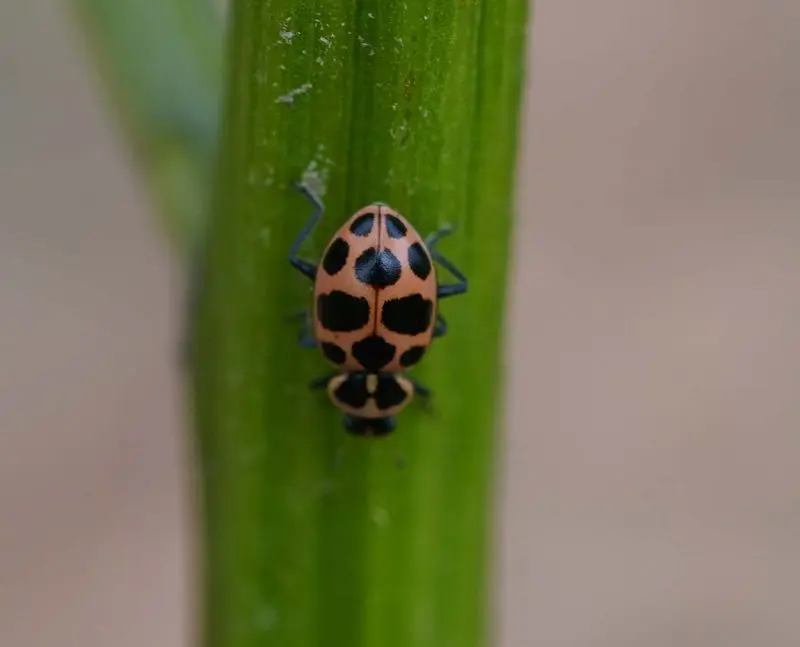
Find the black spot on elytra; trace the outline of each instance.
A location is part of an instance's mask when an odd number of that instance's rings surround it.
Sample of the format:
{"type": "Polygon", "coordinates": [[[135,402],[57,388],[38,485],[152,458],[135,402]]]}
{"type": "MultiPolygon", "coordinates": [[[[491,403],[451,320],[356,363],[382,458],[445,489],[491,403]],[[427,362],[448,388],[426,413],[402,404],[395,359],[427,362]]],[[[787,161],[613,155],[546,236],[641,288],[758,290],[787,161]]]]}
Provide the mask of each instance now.
{"type": "Polygon", "coordinates": [[[372,230],[374,225],[375,217],[374,213],[367,213],[359,216],[352,222],[349,228],[350,232],[359,237],[366,237],[372,230]]]}
{"type": "Polygon", "coordinates": [[[362,297],[356,297],[341,291],[336,290],[326,294],[317,295],[317,316],[320,323],[325,329],[336,332],[350,332],[358,330],[368,324],[370,320],[370,305],[367,299],[362,297]]]}
{"type": "Polygon", "coordinates": [[[386,229],[390,237],[396,239],[402,238],[406,235],[407,229],[404,223],[398,218],[392,215],[386,215],[386,229]]]}
{"type": "Polygon", "coordinates": [[[342,403],[353,408],[359,409],[364,407],[370,395],[367,391],[366,384],[366,376],[362,373],[353,373],[348,376],[334,391],[335,398],[342,403]]]}
{"type": "Polygon", "coordinates": [[[377,335],[372,335],[352,344],[352,357],[357,360],[368,372],[378,372],[392,360],[396,353],[396,347],[377,335]]]}
{"type": "Polygon", "coordinates": [[[357,258],[355,265],[355,273],[359,281],[377,288],[391,286],[399,280],[401,272],[401,264],[395,255],[387,249],[382,249],[378,252],[373,248],[368,248],[357,258]]]}
{"type": "Polygon", "coordinates": [[[322,351],[326,358],[335,364],[340,365],[344,363],[346,359],[346,352],[339,346],[330,342],[322,342],[320,345],[322,351]]]}
{"type": "Polygon", "coordinates": [[[396,379],[390,374],[384,374],[379,377],[377,388],[373,396],[377,406],[382,411],[401,404],[408,398],[408,394],[404,391],[396,379]]]}
{"type": "Polygon", "coordinates": [[[412,346],[400,355],[400,364],[404,367],[409,367],[419,362],[426,350],[426,346],[412,346]]]}
{"type": "Polygon", "coordinates": [[[408,263],[415,275],[424,280],[429,276],[432,268],[430,258],[422,245],[418,242],[411,245],[408,249],[408,263]]]}
{"type": "Polygon", "coordinates": [[[388,300],[383,304],[382,313],[382,322],[390,330],[397,333],[408,335],[415,335],[423,333],[430,326],[433,315],[433,302],[423,297],[419,294],[414,294],[403,298],[388,300]]]}
{"type": "Polygon", "coordinates": [[[322,261],[322,266],[326,273],[332,276],[338,273],[346,264],[350,248],[348,243],[341,238],[336,238],[330,245],[322,261]]]}

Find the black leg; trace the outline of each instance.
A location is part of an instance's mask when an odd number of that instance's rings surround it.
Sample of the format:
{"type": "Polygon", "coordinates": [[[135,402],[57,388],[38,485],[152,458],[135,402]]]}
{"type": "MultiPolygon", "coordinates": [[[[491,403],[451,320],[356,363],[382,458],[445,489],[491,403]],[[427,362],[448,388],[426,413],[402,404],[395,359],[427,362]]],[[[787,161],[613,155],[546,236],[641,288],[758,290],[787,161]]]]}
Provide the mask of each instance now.
{"type": "Polygon", "coordinates": [[[427,399],[431,397],[432,393],[430,389],[420,384],[420,383],[413,379],[406,377],[413,386],[415,395],[422,398],[427,399]]]}
{"type": "Polygon", "coordinates": [[[306,320],[309,316],[309,308],[305,307],[293,310],[286,315],[286,321],[295,322],[299,320],[306,320]]]}
{"type": "Polygon", "coordinates": [[[310,313],[306,311],[300,330],[299,337],[299,345],[305,349],[310,349],[317,348],[318,345],[313,333],[313,327],[310,313]]]}
{"type": "Polygon", "coordinates": [[[306,349],[317,348],[317,343],[313,333],[313,328],[310,310],[306,308],[292,312],[286,317],[287,321],[295,322],[301,319],[298,337],[298,342],[301,347],[306,349]]]}
{"type": "Polygon", "coordinates": [[[299,344],[301,348],[306,349],[317,349],[317,342],[313,335],[308,331],[302,331],[299,338],[299,344]]]}
{"type": "Polygon", "coordinates": [[[316,379],[309,383],[308,388],[312,390],[326,388],[331,379],[339,375],[335,373],[333,374],[329,374],[322,377],[316,379]]]}
{"type": "Polygon", "coordinates": [[[436,322],[433,333],[432,338],[438,338],[444,336],[448,330],[448,326],[446,321],[441,314],[437,314],[436,322]]]}
{"type": "Polygon", "coordinates": [[[439,285],[438,288],[437,297],[440,299],[465,293],[467,289],[468,282],[466,276],[459,270],[447,259],[438,252],[436,245],[440,239],[452,233],[453,227],[446,226],[441,228],[429,236],[425,242],[431,254],[432,258],[440,264],[458,279],[458,283],[439,285]]]}
{"type": "Polygon", "coordinates": [[[432,396],[432,391],[418,382],[412,379],[407,377],[413,386],[415,396],[420,397],[422,408],[425,412],[430,413],[433,411],[431,400],[432,396]]]}
{"type": "Polygon", "coordinates": [[[312,203],[314,210],[309,219],[295,240],[290,249],[289,256],[289,260],[292,266],[309,278],[314,280],[316,275],[316,266],[312,263],[297,256],[300,247],[309,235],[323,215],[324,211],[324,206],[318,197],[313,193],[304,185],[298,183],[294,186],[312,203]]]}

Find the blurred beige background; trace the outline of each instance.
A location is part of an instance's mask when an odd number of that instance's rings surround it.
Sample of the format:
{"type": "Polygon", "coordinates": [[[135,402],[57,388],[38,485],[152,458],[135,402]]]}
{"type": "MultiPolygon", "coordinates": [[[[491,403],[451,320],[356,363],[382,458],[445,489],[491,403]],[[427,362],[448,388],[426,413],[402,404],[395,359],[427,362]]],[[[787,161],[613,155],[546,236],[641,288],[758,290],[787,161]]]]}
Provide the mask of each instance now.
{"type": "MultiPolygon", "coordinates": [[[[795,0],[539,0],[537,8],[523,159],[511,334],[509,409],[499,617],[502,647],[737,647],[800,646],[800,193],[800,3],[795,0]]],[[[187,645],[188,538],[179,388],[173,368],[177,277],[149,221],[148,204],[136,187],[61,3],[50,1],[0,4],[0,643],[1,647],[187,645]]]]}

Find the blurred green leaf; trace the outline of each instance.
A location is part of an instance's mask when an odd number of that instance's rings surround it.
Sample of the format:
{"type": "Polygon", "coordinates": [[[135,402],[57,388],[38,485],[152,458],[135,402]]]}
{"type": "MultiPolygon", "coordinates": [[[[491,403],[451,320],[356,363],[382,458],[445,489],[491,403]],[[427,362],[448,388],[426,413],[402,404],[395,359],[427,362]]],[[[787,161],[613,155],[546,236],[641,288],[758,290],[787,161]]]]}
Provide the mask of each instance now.
{"type": "Polygon", "coordinates": [[[184,245],[198,234],[208,202],[210,187],[216,160],[222,63],[223,19],[210,0],[73,0],[103,81],[126,132],[127,140],[140,171],[147,180],[159,215],[177,245],[184,245]]]}

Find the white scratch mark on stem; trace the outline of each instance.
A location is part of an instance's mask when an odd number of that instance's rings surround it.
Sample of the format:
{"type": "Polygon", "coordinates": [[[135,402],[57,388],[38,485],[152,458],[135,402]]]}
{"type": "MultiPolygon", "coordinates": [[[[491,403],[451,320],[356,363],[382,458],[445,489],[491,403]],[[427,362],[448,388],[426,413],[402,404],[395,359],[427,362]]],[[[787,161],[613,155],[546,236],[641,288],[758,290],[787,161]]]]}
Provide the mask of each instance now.
{"type": "Polygon", "coordinates": [[[275,101],[275,103],[284,103],[290,105],[294,103],[294,99],[298,96],[307,93],[314,86],[310,83],[306,83],[294,89],[285,94],[278,97],[275,101]]]}
{"type": "Polygon", "coordinates": [[[325,146],[320,143],[314,156],[307,166],[303,173],[302,182],[310,189],[320,197],[325,195],[331,169],[334,165],[333,161],[325,153],[325,146]]]}

